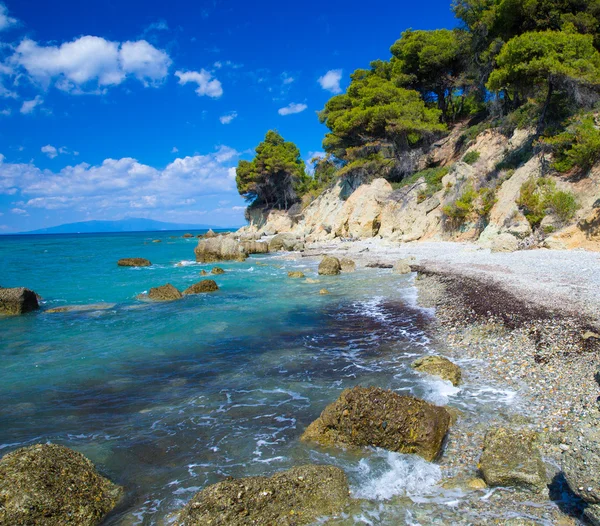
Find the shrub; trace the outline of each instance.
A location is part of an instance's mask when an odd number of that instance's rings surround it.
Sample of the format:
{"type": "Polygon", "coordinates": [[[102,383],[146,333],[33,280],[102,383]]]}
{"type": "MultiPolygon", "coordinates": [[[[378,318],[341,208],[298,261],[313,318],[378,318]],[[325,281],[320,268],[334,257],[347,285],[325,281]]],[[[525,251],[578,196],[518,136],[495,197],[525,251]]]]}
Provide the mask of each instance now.
{"type": "Polygon", "coordinates": [[[467,164],[471,165],[478,161],[481,155],[480,152],[476,151],[470,151],[464,156],[462,160],[467,164]]]}
{"type": "Polygon", "coordinates": [[[422,202],[434,194],[442,189],[442,178],[449,173],[450,168],[446,167],[436,167],[434,168],[429,168],[415,173],[411,176],[397,183],[392,184],[393,188],[397,189],[416,183],[419,179],[424,178],[426,184],[425,188],[420,191],[418,195],[418,202],[422,202]]]}
{"type": "Polygon", "coordinates": [[[561,221],[565,222],[573,218],[579,207],[575,196],[570,192],[556,190],[556,184],[552,179],[546,178],[542,178],[536,179],[532,178],[524,183],[521,188],[517,204],[533,228],[537,227],[548,213],[554,213],[561,221]]]}
{"type": "Polygon", "coordinates": [[[455,228],[463,224],[468,216],[474,211],[474,202],[478,195],[470,184],[460,196],[452,203],[443,207],[442,209],[444,214],[455,228]]]}

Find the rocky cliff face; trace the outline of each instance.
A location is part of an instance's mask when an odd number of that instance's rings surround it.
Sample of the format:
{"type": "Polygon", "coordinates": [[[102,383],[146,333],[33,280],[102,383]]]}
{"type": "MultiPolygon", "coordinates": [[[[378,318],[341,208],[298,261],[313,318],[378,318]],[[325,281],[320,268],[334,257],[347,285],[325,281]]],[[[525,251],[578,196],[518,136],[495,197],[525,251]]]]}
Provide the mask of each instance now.
{"type": "Polygon", "coordinates": [[[557,189],[574,193],[580,207],[573,219],[563,222],[549,214],[535,233],[517,203],[523,184],[530,180],[542,177],[542,165],[550,160],[537,155],[524,162],[520,160],[531,141],[531,132],[518,129],[510,139],[496,131],[487,130],[474,139],[466,151],[460,149],[462,129],[458,128],[446,138],[432,147],[419,163],[422,167],[434,165],[449,168],[441,181],[441,188],[430,191],[424,178],[395,189],[385,179],[377,179],[360,187],[344,201],[341,195],[341,186],[337,184],[323,193],[298,216],[291,217],[284,211],[252,212],[250,223],[239,233],[256,237],[288,231],[311,242],[331,240],[337,238],[368,238],[377,236],[394,241],[405,242],[424,240],[476,241],[493,250],[509,250],[539,246],[556,249],[579,248],[600,251],[600,165],[595,166],[589,175],[579,180],[553,176],[557,189]],[[458,224],[448,210],[468,194],[473,202],[458,224]],[[471,153],[471,164],[462,161],[471,153]]]}

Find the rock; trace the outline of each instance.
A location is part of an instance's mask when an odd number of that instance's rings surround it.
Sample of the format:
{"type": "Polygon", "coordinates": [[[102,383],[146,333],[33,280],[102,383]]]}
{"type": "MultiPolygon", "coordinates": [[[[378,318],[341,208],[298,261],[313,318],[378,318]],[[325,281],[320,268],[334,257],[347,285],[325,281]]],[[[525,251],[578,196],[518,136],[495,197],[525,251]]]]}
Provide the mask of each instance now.
{"type": "Polygon", "coordinates": [[[269,252],[269,246],[267,243],[255,241],[242,241],[241,244],[243,251],[248,254],[264,254],[269,252]]]}
{"type": "Polygon", "coordinates": [[[341,266],[340,262],[336,257],[330,256],[325,256],[319,265],[318,270],[318,275],[338,275],[341,270],[341,266]]]}
{"type": "Polygon", "coordinates": [[[584,511],[584,515],[588,522],[593,526],[600,526],[600,505],[596,504],[589,504],[584,511]]]}
{"type": "Polygon", "coordinates": [[[194,237],[193,234],[189,233],[187,233],[182,236],[184,238],[192,238],[194,237]]]}
{"type": "Polygon", "coordinates": [[[244,248],[243,244],[228,236],[218,236],[213,238],[199,240],[198,244],[195,249],[196,261],[202,263],[210,263],[229,260],[244,261],[248,255],[244,248]]]}
{"type": "Polygon", "coordinates": [[[479,465],[484,479],[489,486],[512,486],[521,487],[535,491],[542,489],[546,483],[546,470],[537,445],[538,434],[528,430],[513,430],[505,428],[493,428],[486,433],[483,450],[479,465]]]}
{"type": "Polygon", "coordinates": [[[151,242],[153,243],[160,243],[163,241],[159,239],[156,239],[151,242]]]}
{"type": "Polygon", "coordinates": [[[349,490],[347,478],[342,469],[332,466],[305,465],[275,474],[271,477],[251,477],[239,479],[229,479],[207,487],[195,495],[179,514],[175,521],[175,526],[250,526],[296,526],[312,524],[320,517],[337,515],[349,501],[349,490]]]}
{"type": "Polygon", "coordinates": [[[492,252],[513,252],[518,250],[519,239],[511,234],[507,233],[503,233],[491,239],[490,248],[492,252]]]}
{"type": "Polygon", "coordinates": [[[69,305],[51,308],[44,311],[47,313],[53,313],[76,312],[88,312],[106,310],[116,307],[116,303],[96,303],[98,304],[78,305],[69,305]]]}
{"type": "Polygon", "coordinates": [[[20,315],[39,309],[38,297],[35,292],[23,287],[17,288],[0,288],[0,314],[16,315],[20,315]]]}
{"type": "Polygon", "coordinates": [[[205,270],[204,269],[199,272],[199,275],[204,276],[206,276],[210,274],[205,270]]]}
{"type": "Polygon", "coordinates": [[[157,301],[171,301],[179,299],[183,297],[180,291],[176,288],[170,284],[165,285],[161,286],[150,289],[147,295],[148,298],[157,301]]]}
{"type": "Polygon", "coordinates": [[[366,265],[367,268],[375,268],[388,269],[392,269],[394,265],[386,263],[376,262],[371,262],[366,265]]]}
{"type": "Polygon", "coordinates": [[[214,280],[201,280],[186,289],[182,294],[186,295],[211,292],[219,290],[219,288],[214,280]]]}
{"type": "Polygon", "coordinates": [[[585,340],[596,339],[600,339],[600,335],[591,331],[588,331],[584,333],[582,337],[585,340]]]}
{"type": "Polygon", "coordinates": [[[411,364],[411,367],[420,372],[440,377],[444,380],[448,380],[455,386],[459,385],[461,380],[461,371],[460,367],[444,357],[438,356],[425,356],[418,359],[411,364]]]}
{"type": "Polygon", "coordinates": [[[392,391],[373,387],[365,388],[359,386],[343,391],[339,399],[325,408],[320,417],[309,426],[302,436],[302,440],[317,442],[326,446],[370,446],[379,447],[400,453],[417,454],[430,461],[438,457],[441,451],[442,445],[450,424],[450,414],[442,407],[438,407],[413,397],[399,395],[392,391]]]}
{"type": "Polygon", "coordinates": [[[204,233],[204,238],[208,239],[212,238],[217,237],[217,234],[211,229],[209,229],[208,232],[207,231],[205,235],[204,233]]]}
{"type": "Polygon", "coordinates": [[[578,423],[576,428],[571,429],[569,441],[575,445],[563,454],[562,467],[566,481],[573,492],[587,502],[593,504],[600,504],[600,429],[595,418],[589,420],[584,420],[578,423]]]}
{"type": "Polygon", "coordinates": [[[121,258],[117,263],[118,266],[129,267],[145,267],[153,265],[150,261],[144,258],[121,258]]]}
{"type": "Polygon", "coordinates": [[[404,275],[402,274],[410,274],[412,271],[411,267],[407,260],[399,260],[401,261],[396,262],[393,267],[393,273],[404,275]]]}
{"type": "Polygon", "coordinates": [[[503,523],[506,526],[538,526],[539,523],[535,521],[523,518],[514,518],[508,520],[503,523]]]}
{"type": "Polygon", "coordinates": [[[293,234],[286,233],[284,234],[278,234],[274,236],[271,240],[268,245],[268,250],[272,252],[279,251],[296,251],[304,249],[304,244],[300,238],[293,234]]]}
{"type": "Polygon", "coordinates": [[[219,267],[213,267],[211,271],[211,274],[216,275],[220,275],[225,274],[225,270],[219,267]]]}
{"type": "Polygon", "coordinates": [[[467,486],[469,489],[476,490],[480,490],[488,488],[486,483],[483,479],[479,478],[474,478],[467,481],[467,486]]]}
{"type": "Polygon", "coordinates": [[[348,258],[342,258],[340,261],[341,271],[344,272],[354,272],[356,269],[356,263],[352,260],[348,258]]]}
{"type": "Polygon", "coordinates": [[[315,284],[320,283],[320,280],[312,278],[306,278],[305,283],[311,284],[315,284]]]}
{"type": "Polygon", "coordinates": [[[305,276],[303,272],[297,271],[292,271],[288,272],[288,278],[295,278],[293,279],[300,278],[305,278],[305,276]]]}
{"type": "Polygon", "coordinates": [[[122,496],[123,490],[105,478],[99,475],[91,461],[79,453],[59,445],[42,444],[16,450],[4,456],[0,461],[0,525],[61,526],[67,525],[90,526],[99,524],[107,513],[113,509],[122,496]]]}
{"type": "Polygon", "coordinates": [[[322,290],[321,288],[319,292],[320,294],[321,295],[326,295],[330,294],[330,291],[328,289],[324,288],[322,290]]]}

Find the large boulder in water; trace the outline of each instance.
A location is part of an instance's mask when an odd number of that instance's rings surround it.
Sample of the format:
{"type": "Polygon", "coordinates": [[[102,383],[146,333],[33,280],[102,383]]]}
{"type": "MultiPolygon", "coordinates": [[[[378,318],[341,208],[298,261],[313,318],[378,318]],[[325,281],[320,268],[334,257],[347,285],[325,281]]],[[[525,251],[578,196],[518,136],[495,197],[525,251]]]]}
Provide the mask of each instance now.
{"type": "Polygon", "coordinates": [[[129,267],[144,267],[151,266],[151,262],[144,258],[121,258],[117,263],[118,266],[129,267]]]}
{"type": "Polygon", "coordinates": [[[17,288],[0,288],[0,314],[19,315],[38,309],[39,305],[36,293],[26,288],[21,287],[17,288]]]}
{"type": "Polygon", "coordinates": [[[148,298],[157,301],[171,301],[180,299],[183,297],[181,292],[177,288],[170,284],[167,284],[162,286],[151,288],[148,293],[148,298]]]}
{"type": "Polygon", "coordinates": [[[359,386],[343,391],[339,399],[325,408],[320,417],[309,426],[301,437],[305,441],[314,441],[327,446],[370,446],[379,447],[400,453],[417,454],[430,461],[438,457],[451,422],[451,415],[442,407],[438,407],[413,397],[399,395],[392,391],[373,387],[365,388],[359,386]]]}
{"type": "Polygon", "coordinates": [[[107,513],[113,509],[123,494],[122,488],[98,474],[92,462],[81,454],[63,446],[47,444],[42,444],[16,450],[4,456],[0,461],[0,525],[57,526],[91,526],[99,524],[107,513]]]}
{"type": "Polygon", "coordinates": [[[219,288],[215,281],[209,279],[207,280],[202,280],[194,284],[186,289],[183,293],[185,295],[204,293],[213,292],[219,290],[219,288]]]}
{"type": "Polygon", "coordinates": [[[425,356],[414,361],[411,365],[411,367],[420,372],[436,376],[449,381],[455,386],[459,385],[461,380],[462,375],[460,367],[444,357],[431,355],[432,356],[425,356]]]}
{"type": "Polygon", "coordinates": [[[325,256],[319,265],[318,270],[318,274],[323,275],[336,275],[340,273],[341,269],[341,264],[339,260],[335,257],[331,256],[325,256]]]}
{"type": "Polygon", "coordinates": [[[207,525],[222,526],[297,526],[311,524],[321,517],[336,515],[341,512],[349,500],[349,489],[346,476],[341,469],[333,466],[305,465],[275,474],[271,477],[250,477],[239,479],[230,479],[207,487],[195,495],[179,514],[175,522],[176,526],[203,526],[207,525]]]}
{"type": "Polygon", "coordinates": [[[281,251],[298,251],[304,249],[304,244],[302,240],[297,236],[293,234],[287,233],[282,233],[274,236],[269,243],[268,247],[270,252],[281,251]]]}
{"type": "Polygon", "coordinates": [[[243,245],[231,237],[227,236],[217,236],[217,237],[199,240],[197,247],[195,249],[196,261],[202,263],[208,263],[231,260],[240,261],[244,261],[247,257],[248,253],[244,249],[243,245]]]}
{"type": "Polygon", "coordinates": [[[251,240],[249,241],[242,241],[241,244],[243,250],[248,254],[264,254],[269,252],[269,246],[267,243],[251,240]]]}
{"type": "Polygon", "coordinates": [[[483,452],[479,462],[479,467],[484,479],[489,486],[514,486],[537,491],[543,488],[546,484],[546,470],[538,446],[538,435],[532,430],[513,430],[506,428],[492,428],[485,435],[483,452]]]}

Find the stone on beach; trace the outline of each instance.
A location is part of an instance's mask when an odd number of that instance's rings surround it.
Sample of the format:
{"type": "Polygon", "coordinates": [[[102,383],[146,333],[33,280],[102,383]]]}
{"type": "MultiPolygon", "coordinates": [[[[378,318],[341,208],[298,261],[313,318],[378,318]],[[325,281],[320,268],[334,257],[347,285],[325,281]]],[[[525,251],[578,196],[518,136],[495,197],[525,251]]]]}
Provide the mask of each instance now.
{"type": "Polygon", "coordinates": [[[411,365],[411,367],[420,372],[440,377],[444,380],[450,381],[454,386],[458,386],[460,384],[462,375],[460,367],[455,364],[446,358],[439,356],[425,356],[414,361],[411,365]]]}
{"type": "Polygon", "coordinates": [[[297,236],[293,234],[285,233],[287,234],[278,234],[273,237],[269,243],[268,247],[269,251],[273,252],[278,251],[298,251],[304,249],[304,244],[302,240],[297,236]]]}
{"type": "Polygon", "coordinates": [[[326,446],[368,446],[379,447],[396,452],[419,455],[431,462],[440,455],[444,439],[450,426],[451,418],[446,409],[413,397],[399,395],[393,391],[372,387],[365,388],[359,386],[345,390],[337,400],[325,408],[320,417],[308,427],[302,436],[302,440],[316,442],[326,446]]]}
{"type": "Polygon", "coordinates": [[[404,275],[402,274],[410,274],[412,271],[411,267],[408,261],[406,260],[400,260],[395,263],[392,269],[393,273],[404,275]]]}
{"type": "Polygon", "coordinates": [[[354,272],[356,269],[356,264],[352,259],[346,258],[342,258],[340,261],[340,265],[342,273],[343,272],[354,272]]]}
{"type": "Polygon", "coordinates": [[[341,265],[339,259],[335,257],[331,256],[325,256],[319,265],[318,270],[318,275],[338,275],[341,270],[341,265]]]}
{"type": "Polygon", "coordinates": [[[180,299],[183,297],[180,291],[171,284],[167,284],[162,286],[151,288],[148,293],[148,298],[157,301],[171,301],[180,299]]]}
{"type": "Polygon", "coordinates": [[[0,288],[0,314],[16,315],[20,315],[39,309],[38,297],[35,292],[23,287],[13,288],[0,288]]]}
{"type": "Polygon", "coordinates": [[[349,501],[349,488],[346,476],[340,468],[332,466],[306,465],[277,473],[271,477],[250,477],[238,479],[229,479],[207,487],[195,495],[179,514],[175,522],[176,526],[203,526],[207,525],[238,526],[254,525],[259,526],[296,526],[312,524],[320,517],[335,515],[342,511],[349,501]]]}
{"type": "Polygon", "coordinates": [[[213,292],[219,290],[218,286],[214,280],[201,280],[186,289],[183,293],[185,295],[197,294],[202,293],[213,292]]]}
{"type": "Polygon", "coordinates": [[[151,266],[152,263],[148,260],[144,258],[121,258],[117,263],[118,266],[129,267],[144,267],[151,266]]]}
{"type": "Polygon", "coordinates": [[[48,444],[40,444],[13,451],[0,459],[0,525],[61,526],[67,525],[90,526],[99,524],[107,513],[113,509],[122,496],[124,490],[99,474],[90,460],[81,454],[63,446],[48,444]]]}
{"type": "Polygon", "coordinates": [[[305,278],[305,276],[303,272],[299,271],[292,271],[288,272],[288,278],[292,278],[296,279],[301,278],[305,278]]]}

